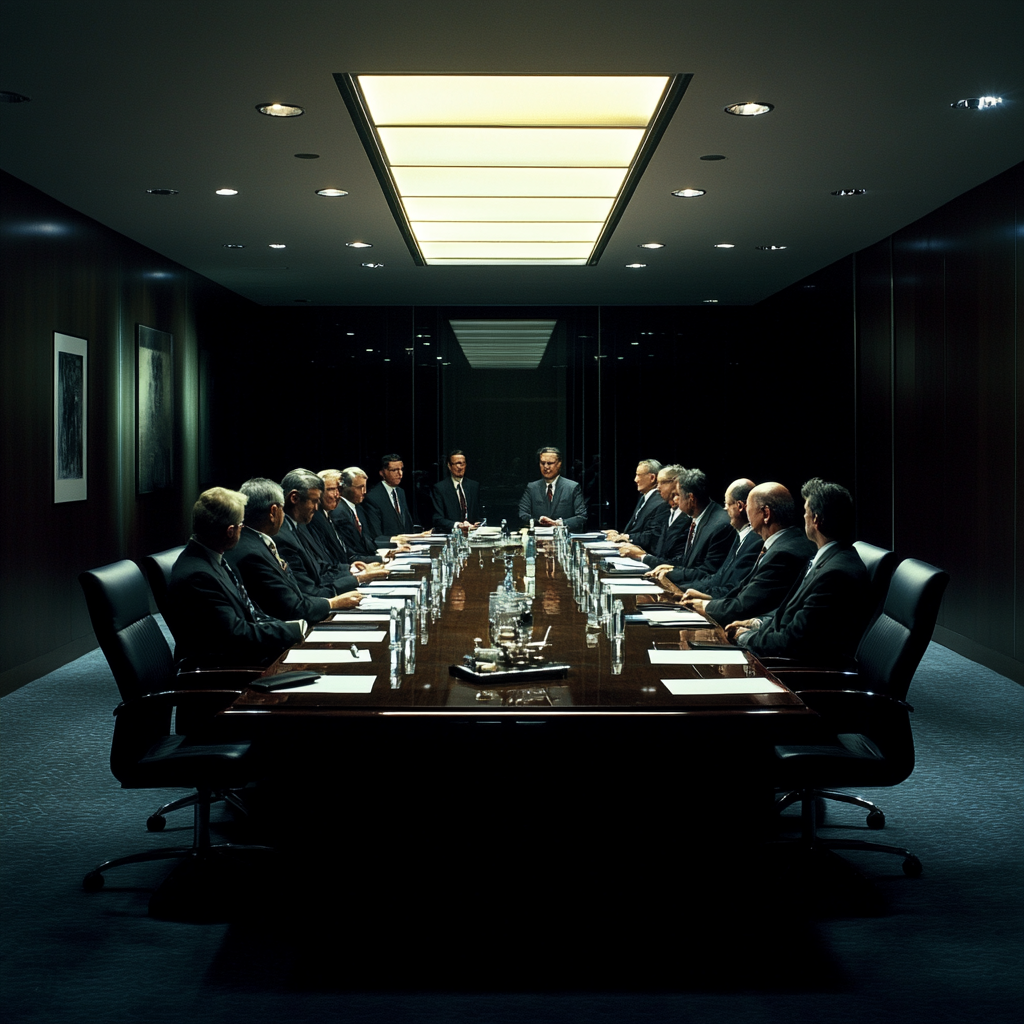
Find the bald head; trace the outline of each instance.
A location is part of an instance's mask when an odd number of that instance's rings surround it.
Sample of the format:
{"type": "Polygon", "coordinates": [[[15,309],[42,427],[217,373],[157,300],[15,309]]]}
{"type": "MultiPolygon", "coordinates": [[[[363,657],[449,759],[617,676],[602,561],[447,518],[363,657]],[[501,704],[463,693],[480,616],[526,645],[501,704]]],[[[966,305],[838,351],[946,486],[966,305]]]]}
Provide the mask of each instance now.
{"type": "Polygon", "coordinates": [[[746,506],[748,518],[754,530],[766,539],[773,534],[796,523],[796,506],[791,494],[787,488],[776,482],[768,482],[757,485],[748,493],[746,506]]]}
{"type": "Polygon", "coordinates": [[[736,530],[740,531],[747,525],[746,502],[748,495],[755,485],[750,479],[742,478],[734,481],[729,485],[725,493],[724,508],[730,518],[731,523],[736,530]]]}

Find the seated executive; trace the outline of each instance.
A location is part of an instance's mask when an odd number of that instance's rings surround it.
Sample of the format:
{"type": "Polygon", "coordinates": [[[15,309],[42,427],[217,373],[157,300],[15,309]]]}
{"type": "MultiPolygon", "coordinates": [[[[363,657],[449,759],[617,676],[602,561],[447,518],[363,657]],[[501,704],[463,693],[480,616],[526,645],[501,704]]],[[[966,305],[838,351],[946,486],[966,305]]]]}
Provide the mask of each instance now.
{"type": "Polygon", "coordinates": [[[680,464],[670,464],[661,468],[656,475],[656,486],[658,498],[666,510],[661,521],[661,529],[651,546],[646,548],[634,542],[621,543],[619,551],[621,557],[629,557],[641,560],[652,569],[682,559],[690,518],[678,509],[677,478],[686,471],[680,464]]]}
{"type": "Polygon", "coordinates": [[[646,551],[651,551],[660,539],[663,529],[670,514],[669,504],[662,499],[657,487],[659,473],[663,467],[659,460],[647,459],[638,463],[634,479],[639,496],[637,503],[632,514],[621,531],[609,530],[604,531],[611,543],[631,543],[646,551]]]}
{"type": "Polygon", "coordinates": [[[404,462],[398,454],[387,454],[382,457],[380,471],[381,481],[368,492],[363,503],[364,518],[369,524],[376,546],[381,548],[402,542],[415,531],[415,519],[408,497],[400,485],[404,474],[404,462]]]}
{"type": "Polygon", "coordinates": [[[167,620],[176,641],[175,656],[186,668],[262,665],[273,661],[286,649],[303,638],[307,629],[307,621],[284,620],[267,615],[252,601],[240,579],[223,556],[236,545],[243,530],[243,515],[247,498],[240,493],[219,486],[202,492],[193,509],[193,535],[173,566],[167,596],[167,620]]]}
{"type": "Polygon", "coordinates": [[[528,525],[531,520],[542,526],[564,525],[569,531],[580,531],[585,527],[587,519],[587,507],[579,484],[560,475],[562,459],[560,450],[551,446],[538,450],[541,479],[528,484],[520,500],[518,511],[523,525],[528,525]]]}
{"type": "Polygon", "coordinates": [[[480,509],[479,484],[465,477],[467,465],[466,454],[457,448],[448,454],[447,460],[448,476],[434,485],[432,492],[433,518],[432,525],[435,530],[450,532],[457,526],[465,532],[480,525],[480,509]]]}

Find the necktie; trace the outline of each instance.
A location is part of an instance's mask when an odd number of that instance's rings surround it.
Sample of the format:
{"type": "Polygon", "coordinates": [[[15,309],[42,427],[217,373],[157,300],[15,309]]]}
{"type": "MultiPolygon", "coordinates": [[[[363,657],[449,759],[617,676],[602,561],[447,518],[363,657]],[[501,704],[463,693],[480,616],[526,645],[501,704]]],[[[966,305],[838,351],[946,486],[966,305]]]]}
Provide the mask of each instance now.
{"type": "Polygon", "coordinates": [[[226,559],[222,559],[221,563],[231,581],[246,607],[250,615],[253,622],[259,621],[260,615],[241,581],[235,573],[231,565],[226,559]]]}
{"type": "Polygon", "coordinates": [[[553,487],[551,483],[548,483],[546,491],[547,497],[547,501],[550,503],[553,499],[553,487]]]}
{"type": "Polygon", "coordinates": [[[761,559],[766,552],[767,548],[763,545],[755,561],[753,569],[756,569],[761,559]]]}
{"type": "Polygon", "coordinates": [[[288,568],[288,564],[285,560],[281,558],[275,543],[272,539],[268,539],[268,545],[269,549],[278,563],[283,573],[286,572],[288,568]]]}
{"type": "Polygon", "coordinates": [[[402,516],[401,509],[399,503],[397,494],[397,490],[392,490],[392,497],[393,505],[396,513],[401,523],[402,516]]]}
{"type": "Polygon", "coordinates": [[[692,547],[695,530],[695,521],[691,520],[691,522],[686,543],[684,557],[688,556],[692,547]]]}
{"type": "Polygon", "coordinates": [[[458,495],[461,513],[464,517],[467,512],[467,505],[461,483],[456,485],[456,490],[458,495]]]}
{"type": "Polygon", "coordinates": [[[357,511],[353,507],[353,512],[357,529],[360,535],[362,534],[363,530],[357,511]]]}

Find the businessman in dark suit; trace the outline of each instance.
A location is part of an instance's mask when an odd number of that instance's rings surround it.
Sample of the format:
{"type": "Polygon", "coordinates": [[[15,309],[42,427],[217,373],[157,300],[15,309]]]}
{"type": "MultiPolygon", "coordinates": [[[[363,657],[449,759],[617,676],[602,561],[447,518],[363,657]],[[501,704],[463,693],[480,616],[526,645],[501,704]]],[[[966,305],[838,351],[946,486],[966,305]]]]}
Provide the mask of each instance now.
{"type": "Polygon", "coordinates": [[[663,467],[659,460],[647,459],[640,462],[637,466],[634,480],[639,494],[637,505],[622,531],[606,530],[605,534],[612,543],[632,543],[646,551],[651,550],[658,541],[670,513],[669,505],[661,499],[657,489],[658,474],[663,467]]]}
{"type": "Polygon", "coordinates": [[[765,616],[735,621],[726,627],[727,634],[760,658],[781,656],[799,659],[802,663],[826,667],[846,667],[852,664],[871,609],[867,573],[858,553],[852,546],[854,531],[854,514],[852,498],[847,488],[815,478],[803,487],[805,536],[815,545],[816,553],[805,575],[798,579],[778,608],[765,616]]]}
{"type": "Polygon", "coordinates": [[[368,492],[363,503],[365,513],[364,518],[368,521],[377,547],[386,547],[396,544],[404,543],[407,537],[414,534],[415,528],[414,514],[405,492],[400,485],[404,474],[404,462],[398,454],[389,454],[382,457],[380,471],[381,481],[368,492]]]}
{"type": "Polygon", "coordinates": [[[667,511],[659,534],[649,550],[633,542],[622,543],[619,550],[620,556],[639,559],[651,569],[676,562],[683,556],[690,518],[679,509],[676,482],[685,469],[679,463],[661,467],[657,474],[656,483],[659,497],[667,511]]]}
{"type": "Polygon", "coordinates": [[[342,471],[339,481],[341,495],[340,500],[331,517],[350,557],[359,560],[373,562],[378,559],[375,535],[366,516],[364,507],[367,488],[367,479],[365,471],[353,465],[342,471]]]}
{"type": "Polygon", "coordinates": [[[433,518],[432,523],[434,530],[450,532],[457,526],[466,533],[480,524],[479,483],[465,478],[467,463],[466,454],[461,450],[455,449],[447,457],[448,476],[434,485],[432,492],[433,518]]]}
{"type": "MultiPolygon", "coordinates": [[[[678,587],[715,573],[724,562],[732,546],[735,534],[730,518],[721,505],[711,500],[705,475],[700,469],[688,469],[680,474],[676,482],[678,508],[691,518],[682,557],[667,572],[666,578],[678,587]]],[[[655,573],[664,572],[666,564],[655,567],[655,573]]]]}
{"type": "Polygon", "coordinates": [[[362,559],[350,557],[345,543],[332,516],[341,501],[340,481],[342,474],[340,470],[328,469],[317,473],[321,483],[321,494],[318,508],[306,526],[306,533],[299,532],[308,545],[314,547],[324,565],[334,574],[343,576],[350,573],[360,585],[387,576],[390,570],[375,558],[369,563],[362,559]]]}
{"type": "Polygon", "coordinates": [[[202,492],[193,509],[193,535],[173,566],[167,596],[168,623],[176,640],[175,656],[187,668],[240,666],[268,664],[305,635],[309,623],[296,619],[288,621],[267,615],[251,599],[224,554],[236,546],[243,531],[245,495],[220,487],[202,492]]]}
{"type": "Polygon", "coordinates": [[[520,500],[518,512],[524,526],[532,520],[542,526],[564,525],[569,531],[580,531],[585,527],[587,518],[586,503],[578,483],[561,476],[562,456],[558,448],[546,447],[538,450],[541,479],[528,484],[520,500]]]}
{"type": "Polygon", "coordinates": [[[280,553],[275,541],[285,520],[283,491],[280,485],[266,478],[252,478],[241,485],[240,492],[246,496],[244,527],[235,547],[225,553],[225,558],[231,563],[253,601],[267,614],[284,619],[304,619],[311,623],[322,621],[334,610],[356,606],[362,598],[356,593],[328,597],[307,594],[300,587],[290,566],[280,553]]]}
{"type": "Polygon", "coordinates": [[[756,563],[745,577],[724,595],[716,597],[690,589],[685,592],[686,604],[705,614],[715,622],[724,625],[740,619],[754,617],[771,611],[780,605],[797,579],[802,577],[816,549],[799,525],[795,503],[787,488],[774,482],[757,485],[748,495],[747,511],[755,543],[751,549],[757,552],[756,563]]]}

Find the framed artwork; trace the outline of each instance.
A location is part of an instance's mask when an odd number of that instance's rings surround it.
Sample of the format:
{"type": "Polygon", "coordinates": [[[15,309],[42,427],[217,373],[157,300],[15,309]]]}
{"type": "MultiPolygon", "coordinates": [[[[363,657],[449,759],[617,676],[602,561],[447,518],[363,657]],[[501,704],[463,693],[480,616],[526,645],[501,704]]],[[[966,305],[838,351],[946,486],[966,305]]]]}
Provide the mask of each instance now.
{"type": "Polygon", "coordinates": [[[137,493],[144,494],[172,487],[173,443],[173,339],[171,334],[138,324],[137,331],[136,395],[136,423],[137,493]]]}
{"type": "Polygon", "coordinates": [[[84,501],[87,497],[87,427],[88,421],[87,356],[88,340],[54,332],[54,380],[53,403],[54,427],[54,503],[84,501]]]}

